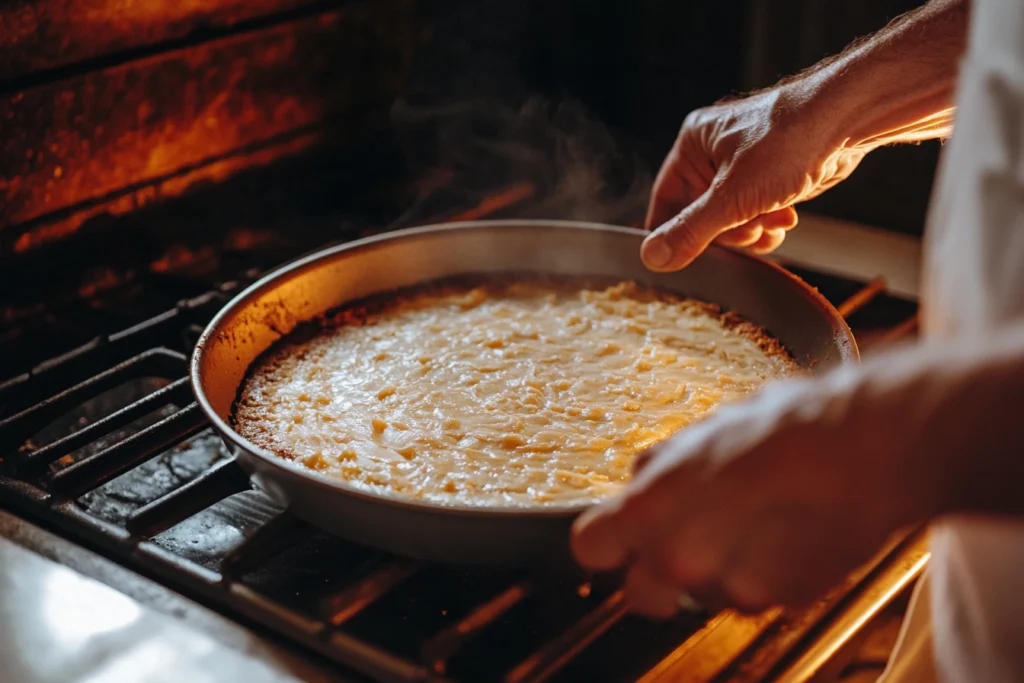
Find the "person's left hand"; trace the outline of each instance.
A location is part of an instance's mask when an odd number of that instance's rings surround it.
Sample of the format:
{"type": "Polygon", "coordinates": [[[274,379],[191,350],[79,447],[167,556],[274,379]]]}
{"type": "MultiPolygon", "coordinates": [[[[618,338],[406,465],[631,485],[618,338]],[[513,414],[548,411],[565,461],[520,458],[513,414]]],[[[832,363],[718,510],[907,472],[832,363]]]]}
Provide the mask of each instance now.
{"type": "Polygon", "coordinates": [[[901,457],[908,447],[894,416],[867,407],[865,390],[837,389],[819,381],[801,380],[771,385],[750,401],[725,407],[714,416],[688,428],[641,457],[639,470],[622,495],[581,515],[573,529],[573,551],[581,564],[598,572],[627,566],[626,595],[635,610],[650,616],[669,617],[677,611],[683,591],[707,608],[732,607],[754,612],[778,604],[801,605],[817,598],[879,549],[889,535],[903,525],[931,515],[926,495],[915,490],[915,476],[901,457]]]}

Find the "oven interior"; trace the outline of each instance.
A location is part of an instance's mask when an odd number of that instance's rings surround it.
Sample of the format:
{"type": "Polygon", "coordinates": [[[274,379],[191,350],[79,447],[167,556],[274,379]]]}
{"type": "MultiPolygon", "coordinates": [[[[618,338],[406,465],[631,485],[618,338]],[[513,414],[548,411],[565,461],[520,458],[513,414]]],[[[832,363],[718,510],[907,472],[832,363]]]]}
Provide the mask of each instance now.
{"type": "MultiPolygon", "coordinates": [[[[385,681],[710,680],[809,680],[828,668],[861,637],[858,617],[878,615],[911,584],[927,557],[918,532],[902,536],[850,580],[810,608],[757,615],[686,615],[662,624],[629,616],[614,581],[426,565],[345,543],[304,525],[254,491],[202,417],[186,381],[186,361],[200,331],[231,295],[268,270],[325,245],[413,224],[494,217],[571,218],[639,225],[653,171],[684,112],[740,88],[794,55],[771,59],[757,28],[768,25],[760,3],[642,3],[281,0],[153,3],[144,9],[100,0],[41,0],[0,6],[0,25],[13,27],[0,44],[0,507],[144,575],[310,657],[333,676],[385,681]]],[[[866,352],[914,335],[917,303],[886,292],[884,280],[857,281],[810,269],[794,269],[841,309],[866,352]]],[[[894,210],[905,233],[915,226],[905,207],[894,210]]],[[[928,191],[925,181],[896,191],[914,198],[928,191]]],[[[782,3],[793,16],[806,16],[807,3],[782,3]]],[[[820,207],[847,216],[842,199],[820,207]]],[[[881,17],[893,3],[866,3],[881,17]]]]}

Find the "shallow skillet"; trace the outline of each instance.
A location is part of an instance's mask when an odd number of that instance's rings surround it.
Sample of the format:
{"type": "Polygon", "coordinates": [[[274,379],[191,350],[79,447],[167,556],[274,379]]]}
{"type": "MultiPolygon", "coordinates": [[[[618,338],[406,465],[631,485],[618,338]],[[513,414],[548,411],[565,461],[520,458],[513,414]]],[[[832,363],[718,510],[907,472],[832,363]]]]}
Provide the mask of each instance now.
{"type": "Polygon", "coordinates": [[[198,343],[191,361],[191,379],[197,400],[256,487],[306,521],[350,540],[416,558],[464,563],[514,564],[566,554],[569,526],[581,507],[509,508],[450,506],[392,498],[362,491],[275,456],[244,439],[229,426],[232,405],[248,367],[265,350],[300,323],[343,304],[376,293],[453,275],[516,272],[603,276],[635,280],[717,304],[757,324],[781,341],[801,365],[816,371],[859,357],[852,334],[838,312],[819,294],[795,276],[765,260],[714,246],[687,268],[677,273],[655,274],[643,268],[638,251],[645,233],[634,229],[582,223],[546,221],[487,221],[423,227],[395,232],[333,247],[300,259],[261,279],[236,297],[209,324],[198,343]]]}

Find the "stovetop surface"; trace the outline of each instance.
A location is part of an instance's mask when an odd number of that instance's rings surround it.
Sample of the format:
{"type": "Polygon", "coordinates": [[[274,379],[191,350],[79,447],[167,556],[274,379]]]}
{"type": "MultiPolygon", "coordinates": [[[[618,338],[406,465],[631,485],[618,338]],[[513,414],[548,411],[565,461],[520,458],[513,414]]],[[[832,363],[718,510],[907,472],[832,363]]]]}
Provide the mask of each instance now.
{"type": "MultiPolygon", "coordinates": [[[[613,580],[420,564],[335,539],[289,516],[252,489],[193,402],[186,376],[187,358],[201,329],[233,293],[264,271],[327,242],[352,239],[387,224],[400,225],[390,202],[362,202],[360,210],[301,217],[262,215],[258,206],[214,234],[204,233],[220,214],[205,211],[188,227],[189,208],[133,217],[148,230],[107,250],[88,268],[69,269],[64,279],[49,277],[38,261],[25,260],[23,277],[45,289],[45,297],[30,287],[14,296],[4,312],[8,323],[0,339],[0,437],[0,505],[46,525],[247,623],[254,624],[379,680],[421,680],[433,677],[466,681],[636,680],[708,623],[708,615],[685,615],[664,624],[628,616],[613,580]]],[[[848,320],[861,341],[878,341],[914,317],[916,304],[884,293],[884,287],[800,269],[797,273],[835,304],[847,302],[848,320]]],[[[435,210],[435,218],[532,215],[524,205],[534,192],[515,184],[460,201],[469,210],[435,210]]],[[[418,206],[451,207],[452,201],[421,196],[418,206]]],[[[54,267],[70,264],[72,253],[51,255],[54,267]]],[[[416,219],[405,211],[405,225],[416,219]]]]}

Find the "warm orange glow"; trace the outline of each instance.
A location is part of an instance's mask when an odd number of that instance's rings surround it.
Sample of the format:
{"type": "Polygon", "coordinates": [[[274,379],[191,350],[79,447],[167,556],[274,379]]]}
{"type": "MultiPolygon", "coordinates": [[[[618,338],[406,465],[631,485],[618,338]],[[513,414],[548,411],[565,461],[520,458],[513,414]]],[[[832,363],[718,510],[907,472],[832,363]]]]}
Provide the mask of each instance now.
{"type": "Polygon", "coordinates": [[[15,253],[24,253],[40,246],[74,234],[81,226],[82,221],[62,221],[62,222],[46,225],[27,231],[18,237],[14,244],[15,253]]]}
{"type": "Polygon", "coordinates": [[[230,249],[241,251],[248,250],[260,245],[269,242],[273,237],[273,232],[266,230],[253,230],[241,228],[230,232],[225,239],[225,246],[230,249]]]}
{"type": "Polygon", "coordinates": [[[450,169],[444,168],[440,168],[434,170],[429,174],[410,183],[410,189],[416,190],[421,196],[428,196],[434,192],[450,183],[454,178],[454,174],[450,169]]]}
{"type": "Polygon", "coordinates": [[[173,247],[160,258],[150,263],[150,270],[154,272],[164,273],[180,269],[197,261],[214,258],[214,250],[210,247],[204,247],[196,251],[192,251],[182,245],[178,245],[173,247]]]}
{"type": "Polygon", "coordinates": [[[94,296],[100,292],[112,289],[129,281],[134,278],[134,271],[129,271],[125,273],[118,273],[109,269],[101,269],[97,275],[86,284],[79,287],[78,292],[79,295],[86,298],[94,296]]]}
{"type": "Polygon", "coordinates": [[[531,182],[520,182],[485,198],[476,206],[452,216],[449,220],[457,222],[476,220],[533,197],[536,192],[536,188],[531,182]]]}
{"type": "Polygon", "coordinates": [[[200,184],[221,182],[241,170],[265,166],[281,159],[309,149],[314,144],[321,140],[321,133],[309,133],[290,140],[212,163],[166,179],[153,185],[89,207],[77,212],[66,218],[30,229],[18,237],[14,244],[15,253],[24,253],[75,234],[90,220],[103,215],[122,215],[147,204],[180,196],[200,184]]]}
{"type": "MultiPolygon", "coordinates": [[[[137,208],[161,197],[160,185],[197,169],[328,128],[341,134],[336,139],[364,138],[385,128],[386,108],[400,90],[411,63],[417,31],[415,4],[407,0],[386,0],[370,3],[342,3],[296,17],[275,18],[266,25],[129,60],[63,78],[50,78],[0,99],[0,118],[7,133],[0,155],[0,226],[59,223],[67,235],[81,219],[65,223],[67,212],[131,194],[137,208]]],[[[22,9],[0,10],[0,26],[13,17],[13,43],[0,38],[0,78],[12,68],[23,76],[71,58],[75,61],[100,54],[116,54],[132,45],[160,45],[172,35],[189,35],[196,27],[230,23],[235,16],[274,16],[298,0],[228,0],[228,5],[191,0],[140,3],[136,0],[87,0],[83,2],[29,3],[22,9]]],[[[20,243],[21,251],[33,248],[32,237],[20,243]]]]}

